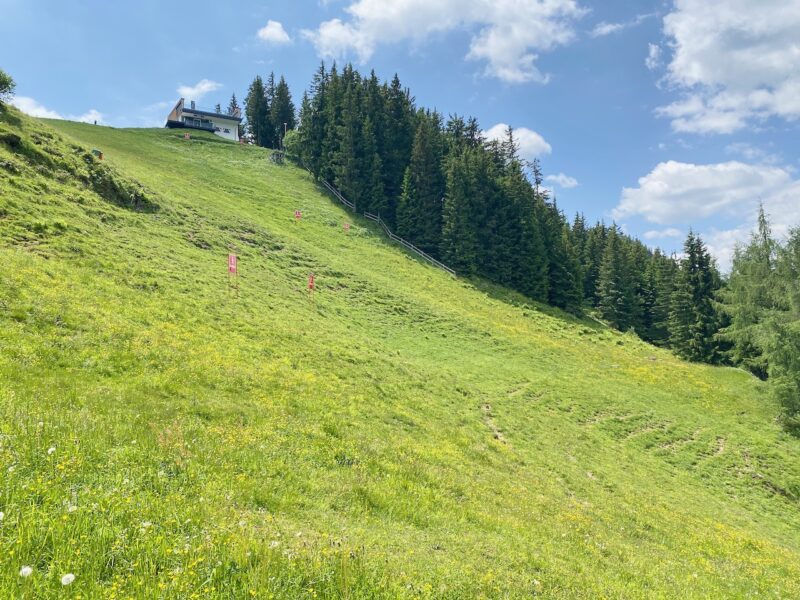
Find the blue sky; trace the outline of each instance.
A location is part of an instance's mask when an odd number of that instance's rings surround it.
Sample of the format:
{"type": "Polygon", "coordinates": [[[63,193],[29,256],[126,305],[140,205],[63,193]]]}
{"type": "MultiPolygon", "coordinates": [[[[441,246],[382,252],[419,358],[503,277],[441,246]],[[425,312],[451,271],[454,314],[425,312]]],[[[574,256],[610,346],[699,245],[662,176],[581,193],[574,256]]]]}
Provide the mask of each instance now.
{"type": "Polygon", "coordinates": [[[535,0],[326,0],[164,3],[147,0],[135,2],[0,0],[0,65],[17,79],[17,105],[32,114],[86,120],[122,127],[160,126],[178,96],[195,97],[203,107],[226,102],[233,91],[241,99],[255,74],[284,73],[297,101],[321,59],[352,60],[362,71],[374,70],[385,79],[397,72],[422,106],[477,117],[488,133],[507,123],[516,128],[525,154],[539,157],[561,207],[570,214],[581,210],[590,219],[616,220],[625,230],[669,251],[678,249],[689,226],[702,233],[725,269],[734,243],[747,237],[759,200],[764,202],[779,235],[800,224],[799,126],[800,106],[800,4],[797,0],[717,0],[623,1],[535,0]]]}

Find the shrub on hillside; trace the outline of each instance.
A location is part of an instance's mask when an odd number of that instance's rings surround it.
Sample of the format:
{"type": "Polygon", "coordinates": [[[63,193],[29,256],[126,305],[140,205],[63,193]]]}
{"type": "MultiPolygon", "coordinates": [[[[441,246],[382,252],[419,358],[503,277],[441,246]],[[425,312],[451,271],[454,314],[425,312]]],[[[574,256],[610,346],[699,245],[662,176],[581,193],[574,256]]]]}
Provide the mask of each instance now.
{"type": "Polygon", "coordinates": [[[11,76],[1,69],[0,70],[0,105],[10,99],[14,94],[16,84],[11,76]]]}

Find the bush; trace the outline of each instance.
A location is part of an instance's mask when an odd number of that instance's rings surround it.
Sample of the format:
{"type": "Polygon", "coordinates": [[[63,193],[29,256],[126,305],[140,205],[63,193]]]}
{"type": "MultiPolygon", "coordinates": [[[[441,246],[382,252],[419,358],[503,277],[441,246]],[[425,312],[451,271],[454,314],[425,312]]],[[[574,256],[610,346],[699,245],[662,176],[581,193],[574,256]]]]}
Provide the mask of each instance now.
{"type": "Polygon", "coordinates": [[[14,94],[16,84],[11,76],[1,69],[0,70],[0,103],[4,102],[11,98],[14,94]]]}

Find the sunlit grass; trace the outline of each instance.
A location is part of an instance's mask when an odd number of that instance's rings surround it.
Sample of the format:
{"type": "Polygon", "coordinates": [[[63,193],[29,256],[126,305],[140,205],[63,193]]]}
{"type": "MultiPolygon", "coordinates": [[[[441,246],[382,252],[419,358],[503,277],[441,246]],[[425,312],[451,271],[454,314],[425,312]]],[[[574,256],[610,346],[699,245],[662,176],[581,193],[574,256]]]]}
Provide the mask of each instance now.
{"type": "Polygon", "coordinates": [[[32,121],[12,114],[0,119],[0,134],[17,131],[53,163],[37,162],[0,141],[0,263],[0,597],[334,598],[611,597],[800,597],[800,444],[782,433],[763,385],[741,371],[692,365],[594,322],[576,320],[482,282],[458,281],[401,253],[372,228],[324,197],[303,170],[272,164],[264,150],[163,130],[115,130],[72,123],[32,121]],[[81,159],[64,139],[45,137],[51,126],[87,148],[101,148],[115,178],[143,185],[156,210],[137,211],[105,199],[76,179],[81,159]],[[227,252],[238,253],[240,273],[234,289],[227,274],[227,252]],[[309,271],[316,273],[317,293],[309,298],[305,285],[309,271]]]}

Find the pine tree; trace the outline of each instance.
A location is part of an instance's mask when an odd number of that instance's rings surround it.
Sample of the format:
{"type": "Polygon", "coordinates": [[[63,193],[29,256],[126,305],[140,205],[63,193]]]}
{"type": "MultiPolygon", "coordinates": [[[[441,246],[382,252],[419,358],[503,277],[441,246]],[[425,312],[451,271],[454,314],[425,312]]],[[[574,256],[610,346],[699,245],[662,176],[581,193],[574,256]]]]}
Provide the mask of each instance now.
{"type": "Polygon", "coordinates": [[[385,214],[387,209],[383,186],[383,170],[380,157],[378,153],[375,133],[371,118],[367,116],[365,120],[362,135],[363,171],[364,179],[363,208],[375,214],[385,214]]]}
{"type": "Polygon", "coordinates": [[[461,153],[452,155],[448,158],[446,172],[446,193],[444,205],[441,254],[449,265],[461,274],[468,275],[476,272],[480,247],[478,237],[477,225],[479,221],[475,204],[477,185],[476,179],[478,170],[476,166],[479,160],[478,151],[465,149],[461,153]]]}
{"type": "Polygon", "coordinates": [[[684,246],[684,257],[681,261],[680,269],[676,282],[669,325],[670,333],[670,344],[679,355],[689,360],[716,363],[721,360],[718,344],[716,337],[720,324],[714,303],[714,297],[719,286],[719,278],[712,260],[701,238],[690,231],[684,246]]]}
{"type": "Polygon", "coordinates": [[[589,230],[581,259],[584,276],[583,286],[584,292],[584,296],[592,306],[598,307],[600,298],[598,291],[598,285],[601,266],[606,245],[607,230],[603,224],[598,223],[589,230]]]}
{"type": "Polygon", "coordinates": [[[229,102],[226,114],[231,116],[235,116],[239,114],[241,110],[236,97],[235,93],[233,93],[229,102]]]}
{"type": "Polygon", "coordinates": [[[621,240],[621,235],[615,225],[609,229],[598,280],[599,310],[601,315],[612,327],[624,331],[629,329],[633,324],[635,312],[634,306],[635,302],[633,286],[630,281],[625,253],[621,240]]]}
{"type": "Polygon", "coordinates": [[[260,76],[256,76],[254,80],[251,84],[245,102],[245,110],[247,121],[247,129],[256,144],[260,146],[265,146],[268,138],[268,132],[266,129],[268,109],[263,82],[260,76]]]}
{"type": "Polygon", "coordinates": [[[769,375],[774,395],[781,406],[781,419],[786,429],[796,435],[800,435],[800,229],[795,229],[791,233],[785,246],[778,249],[775,282],[780,301],[776,303],[777,309],[771,312],[767,318],[769,337],[764,345],[769,365],[769,375]]]}
{"type": "Polygon", "coordinates": [[[401,196],[397,206],[397,234],[409,240],[426,252],[438,255],[441,238],[443,199],[445,192],[445,179],[442,170],[443,150],[440,129],[441,123],[439,115],[422,112],[417,115],[417,123],[411,156],[404,178],[401,196]]]}
{"type": "Polygon", "coordinates": [[[273,138],[277,147],[280,147],[284,136],[287,131],[295,129],[296,121],[295,107],[292,101],[290,90],[283,76],[281,76],[280,80],[275,90],[270,109],[270,121],[275,130],[273,134],[273,138]]]}
{"type": "Polygon", "coordinates": [[[413,105],[408,91],[403,89],[396,73],[390,85],[386,90],[385,115],[384,114],[385,132],[384,154],[381,158],[384,166],[384,188],[388,205],[387,221],[394,225],[396,206],[402,192],[402,186],[406,168],[409,163],[413,141],[413,105]]]}
{"type": "Polygon", "coordinates": [[[776,296],[776,260],[777,244],[773,238],[766,214],[762,205],[759,211],[757,232],[753,233],[747,246],[736,248],[732,264],[732,269],[727,286],[723,294],[724,309],[731,318],[731,324],[723,331],[722,337],[732,343],[731,359],[736,364],[744,367],[763,379],[767,377],[768,365],[764,350],[767,333],[763,325],[775,308],[778,300],[776,296]]]}
{"type": "Polygon", "coordinates": [[[265,85],[264,90],[266,106],[266,113],[264,117],[264,147],[277,148],[277,131],[278,127],[272,117],[272,109],[276,94],[276,88],[274,72],[270,72],[265,85]]]}

